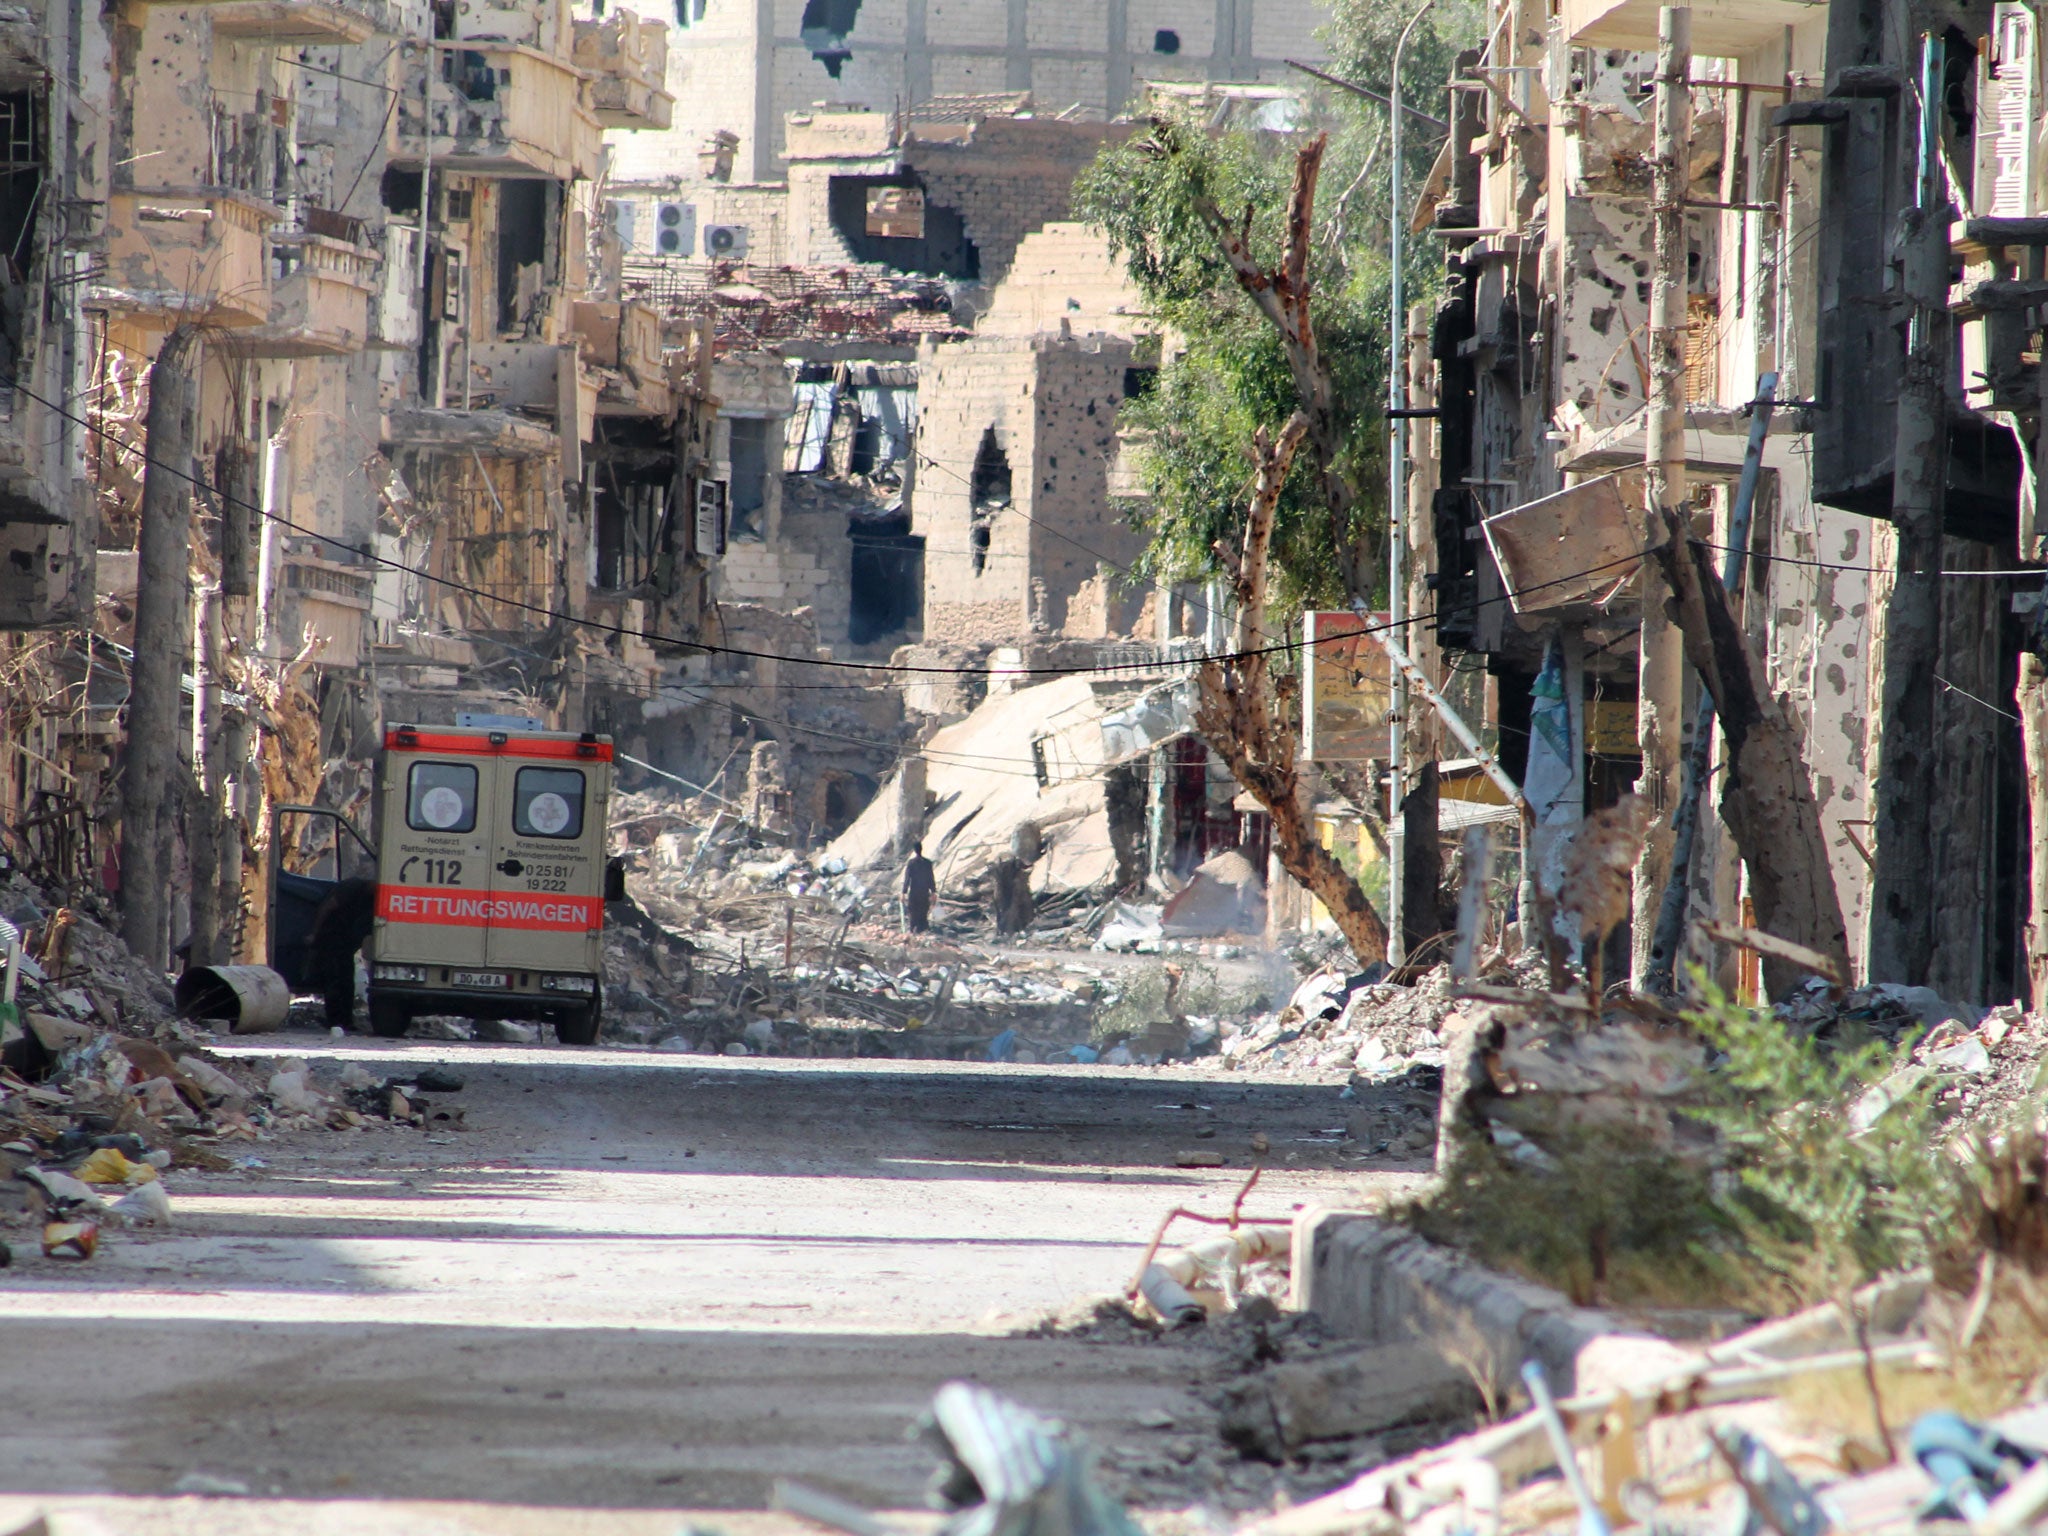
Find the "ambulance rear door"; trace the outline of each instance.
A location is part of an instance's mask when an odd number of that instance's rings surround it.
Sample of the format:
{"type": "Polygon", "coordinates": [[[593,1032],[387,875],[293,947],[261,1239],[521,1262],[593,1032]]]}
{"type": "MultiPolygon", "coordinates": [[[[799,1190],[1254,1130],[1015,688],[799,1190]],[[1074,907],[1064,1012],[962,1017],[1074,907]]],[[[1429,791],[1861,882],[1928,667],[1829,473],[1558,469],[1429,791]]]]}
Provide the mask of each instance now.
{"type": "Polygon", "coordinates": [[[485,735],[425,730],[393,732],[387,735],[375,952],[378,962],[407,962],[457,967],[487,964],[492,915],[490,855],[501,777],[497,748],[485,735]]]}
{"type": "Polygon", "coordinates": [[[485,958],[491,967],[598,975],[602,970],[603,888],[612,750],[610,741],[594,736],[513,738],[501,748],[497,762],[489,873],[494,897],[485,958]]]}

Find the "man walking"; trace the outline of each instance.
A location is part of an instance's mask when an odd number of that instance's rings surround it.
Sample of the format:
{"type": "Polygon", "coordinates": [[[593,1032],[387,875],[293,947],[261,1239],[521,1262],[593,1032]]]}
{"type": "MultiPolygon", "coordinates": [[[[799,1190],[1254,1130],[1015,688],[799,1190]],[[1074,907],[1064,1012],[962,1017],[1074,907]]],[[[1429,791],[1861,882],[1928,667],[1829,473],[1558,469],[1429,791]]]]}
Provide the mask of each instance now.
{"type": "Polygon", "coordinates": [[[930,910],[936,887],[934,867],[923,855],[921,841],[914,844],[903,874],[902,896],[907,930],[913,932],[928,932],[930,910]]]}

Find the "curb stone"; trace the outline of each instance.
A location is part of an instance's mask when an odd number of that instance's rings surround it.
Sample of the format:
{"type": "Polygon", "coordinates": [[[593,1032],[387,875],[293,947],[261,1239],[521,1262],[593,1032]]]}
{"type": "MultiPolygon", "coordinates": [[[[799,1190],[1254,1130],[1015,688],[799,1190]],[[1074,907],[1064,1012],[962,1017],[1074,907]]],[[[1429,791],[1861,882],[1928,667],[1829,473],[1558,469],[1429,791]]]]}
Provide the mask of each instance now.
{"type": "Polygon", "coordinates": [[[1517,1387],[1523,1361],[1539,1360],[1555,1393],[1564,1397],[1584,1389],[1589,1350],[1602,1356],[1597,1374],[1605,1376],[1625,1357],[1643,1352],[1666,1357],[1674,1351],[1668,1341],[1625,1326],[1611,1313],[1574,1305],[1559,1292],[1490,1271],[1387,1221],[1359,1212],[1310,1208],[1296,1218],[1292,1248],[1292,1303],[1296,1310],[1314,1312],[1337,1336],[1375,1344],[1423,1341],[1475,1373],[1486,1372],[1503,1399],[1517,1387]]]}

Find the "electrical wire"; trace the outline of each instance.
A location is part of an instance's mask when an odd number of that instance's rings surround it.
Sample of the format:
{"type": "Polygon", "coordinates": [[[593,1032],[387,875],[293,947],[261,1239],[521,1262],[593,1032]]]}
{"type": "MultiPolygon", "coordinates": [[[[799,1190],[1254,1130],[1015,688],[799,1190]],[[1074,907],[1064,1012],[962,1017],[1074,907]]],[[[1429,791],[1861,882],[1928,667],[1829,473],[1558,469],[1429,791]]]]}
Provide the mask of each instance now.
{"type": "MultiPolygon", "coordinates": [[[[187,483],[224,505],[242,508],[271,523],[380,567],[516,611],[533,614],[548,621],[614,637],[666,644],[712,656],[725,656],[873,675],[987,676],[987,668],[860,662],[790,655],[730,646],[693,638],[634,631],[624,625],[571,615],[546,606],[504,596],[353,545],[227,493],[201,477],[151,456],[146,450],[122,444],[146,465],[187,483]]],[[[1289,640],[1251,649],[1087,666],[1051,666],[1007,668],[1012,677],[1100,676],[1123,673],[1155,673],[1169,667],[1244,662],[1404,628],[1438,618],[1434,611],[1384,623],[1366,624],[1356,630],[1318,640],[1289,640]]],[[[1639,561],[1633,553],[1522,589],[1522,594],[1582,581],[1585,577],[1639,561]]],[[[111,438],[104,428],[20,384],[17,391],[60,416],[103,438],[111,438]]],[[[1504,594],[1462,606],[1474,609],[1511,600],[1504,594]]]]}

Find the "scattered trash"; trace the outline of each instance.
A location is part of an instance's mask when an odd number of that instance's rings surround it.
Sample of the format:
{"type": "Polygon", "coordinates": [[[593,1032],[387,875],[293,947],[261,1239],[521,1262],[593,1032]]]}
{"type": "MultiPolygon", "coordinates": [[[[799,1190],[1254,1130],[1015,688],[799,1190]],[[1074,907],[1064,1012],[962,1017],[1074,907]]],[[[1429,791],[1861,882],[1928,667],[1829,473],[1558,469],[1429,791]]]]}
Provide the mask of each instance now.
{"type": "Polygon", "coordinates": [[[91,1259],[97,1250],[99,1227],[95,1221],[58,1221],[45,1224],[41,1236],[41,1248],[45,1257],[60,1260],[83,1261],[91,1259]]]}
{"type": "Polygon", "coordinates": [[[238,1480],[195,1471],[182,1475],[172,1486],[172,1493],[205,1496],[230,1497],[249,1496],[250,1486],[238,1480]]]}

